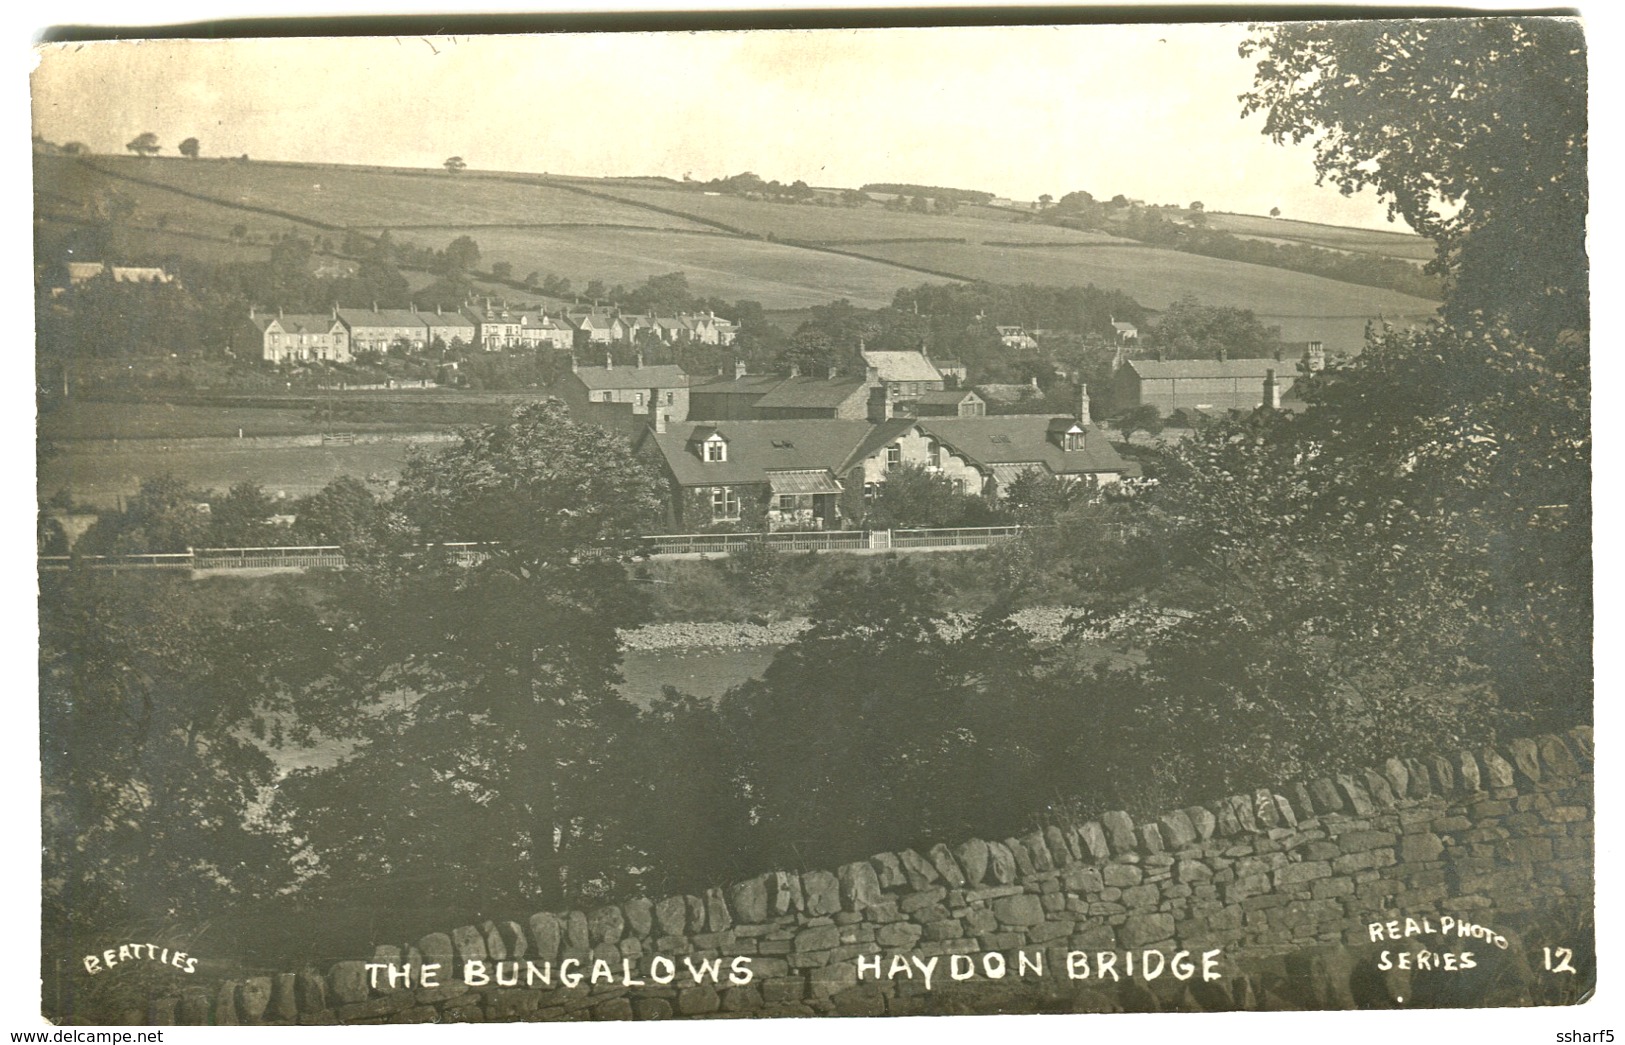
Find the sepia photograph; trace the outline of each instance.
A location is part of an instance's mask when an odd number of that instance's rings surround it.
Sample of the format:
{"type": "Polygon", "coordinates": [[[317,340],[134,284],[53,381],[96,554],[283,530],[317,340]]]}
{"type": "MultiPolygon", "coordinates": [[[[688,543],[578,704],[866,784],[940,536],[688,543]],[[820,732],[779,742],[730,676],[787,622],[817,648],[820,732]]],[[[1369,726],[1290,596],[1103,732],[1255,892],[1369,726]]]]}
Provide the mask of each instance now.
{"type": "Polygon", "coordinates": [[[30,47],[34,403],[38,740],[19,752],[40,790],[38,985],[23,984],[38,1027],[184,1028],[758,1020],[755,1031],[986,1033],[1001,1021],[893,1018],[1051,1016],[1059,1034],[1234,1031],[1239,1014],[1380,1012],[1387,1035],[1544,1010],[1529,1040],[1612,1042],[1599,1011],[1596,879],[1587,24],[1572,12],[1268,20],[1268,11],[1216,8],[1205,22],[1119,10],[913,12],[386,19],[43,29],[30,47]]]}

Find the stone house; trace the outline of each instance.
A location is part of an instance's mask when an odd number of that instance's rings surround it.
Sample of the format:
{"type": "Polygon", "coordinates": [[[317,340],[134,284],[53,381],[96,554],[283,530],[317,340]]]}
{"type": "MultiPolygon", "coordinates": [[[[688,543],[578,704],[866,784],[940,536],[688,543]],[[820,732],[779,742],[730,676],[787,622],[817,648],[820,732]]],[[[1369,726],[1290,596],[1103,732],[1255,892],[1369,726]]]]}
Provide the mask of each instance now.
{"type": "Polygon", "coordinates": [[[279,309],[276,313],[262,313],[252,306],[247,320],[252,334],[261,347],[261,359],[266,362],[307,361],[349,362],[352,358],[349,333],[337,316],[337,309],[331,314],[288,314],[279,309]]]}
{"type": "Polygon", "coordinates": [[[413,307],[409,309],[381,309],[375,304],[369,309],[336,308],[336,316],[344,325],[349,337],[352,352],[356,354],[367,352],[385,353],[398,344],[404,345],[409,351],[420,352],[427,346],[428,327],[422,315],[413,307]]]}
{"type": "MultiPolygon", "coordinates": [[[[1218,358],[1171,360],[1145,359],[1127,360],[1114,372],[1113,379],[1118,404],[1122,410],[1146,404],[1155,405],[1164,416],[1177,411],[1222,413],[1231,410],[1249,411],[1264,403],[1264,380],[1273,373],[1277,394],[1287,396],[1300,375],[1299,362],[1288,360],[1284,349],[1272,357],[1231,359],[1221,354],[1218,358]]],[[[1306,342],[1300,362],[1310,372],[1324,368],[1324,350],[1321,342],[1306,342]]]]}
{"type": "Polygon", "coordinates": [[[668,420],[687,421],[689,414],[689,377],[681,367],[674,365],[644,366],[642,352],[637,352],[633,366],[616,366],[612,354],[606,353],[604,366],[581,366],[572,355],[570,371],[555,384],[554,391],[578,416],[588,416],[588,404],[620,403],[629,405],[634,415],[651,418],[658,412],[668,420]]]}

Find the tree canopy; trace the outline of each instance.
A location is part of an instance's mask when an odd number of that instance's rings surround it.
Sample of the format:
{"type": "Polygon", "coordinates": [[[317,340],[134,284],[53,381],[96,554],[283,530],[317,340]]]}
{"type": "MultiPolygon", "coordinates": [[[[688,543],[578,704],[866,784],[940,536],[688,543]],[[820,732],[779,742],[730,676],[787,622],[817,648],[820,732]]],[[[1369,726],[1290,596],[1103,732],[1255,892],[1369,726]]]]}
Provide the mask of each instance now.
{"type": "Polygon", "coordinates": [[[151,156],[159,152],[161,148],[157,135],[152,132],[143,132],[126,144],[126,149],[142,156],[151,156]]]}
{"type": "Polygon", "coordinates": [[[1349,195],[1369,186],[1388,202],[1389,212],[1439,244],[1434,268],[1452,281],[1446,312],[1457,323],[1470,317],[1548,336],[1588,327],[1587,256],[1587,73],[1583,32],[1577,19],[1481,17],[1441,19],[1280,23],[1257,27],[1240,54],[1259,59],[1252,89],[1241,96],[1243,114],[1264,113],[1264,133],[1276,141],[1313,142],[1317,175],[1349,195]]]}
{"type": "Polygon", "coordinates": [[[198,138],[194,137],[189,137],[180,142],[178,149],[181,155],[195,160],[200,154],[200,143],[198,138]]]}

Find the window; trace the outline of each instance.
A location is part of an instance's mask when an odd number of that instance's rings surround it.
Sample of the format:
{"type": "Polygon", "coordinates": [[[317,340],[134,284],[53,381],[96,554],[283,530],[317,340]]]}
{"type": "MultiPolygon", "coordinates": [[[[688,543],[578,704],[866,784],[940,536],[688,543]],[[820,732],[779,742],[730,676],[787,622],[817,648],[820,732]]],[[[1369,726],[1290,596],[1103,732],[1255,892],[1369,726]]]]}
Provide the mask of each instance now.
{"type": "Polygon", "coordinates": [[[962,478],[953,479],[954,490],[956,494],[963,495],[966,493],[966,481],[962,478]]]}
{"type": "Polygon", "coordinates": [[[777,508],[781,511],[794,511],[797,506],[797,499],[795,495],[787,494],[780,494],[777,499],[777,508]]]}
{"type": "Polygon", "coordinates": [[[1084,449],[1084,434],[1081,432],[1073,431],[1066,433],[1064,449],[1068,451],[1078,451],[1084,449]]]}
{"type": "Polygon", "coordinates": [[[932,469],[941,469],[941,445],[935,440],[931,440],[928,447],[929,464],[932,469]]]}
{"type": "Polygon", "coordinates": [[[644,393],[640,392],[634,393],[634,400],[635,406],[640,407],[644,406],[644,393]]]}
{"type": "Polygon", "coordinates": [[[740,501],[737,492],[727,487],[712,488],[711,495],[712,516],[713,520],[737,520],[740,515],[740,501]]]}
{"type": "Polygon", "coordinates": [[[900,445],[895,444],[887,448],[886,467],[888,471],[895,470],[901,467],[901,449],[900,445]]]}
{"type": "Polygon", "coordinates": [[[668,391],[665,394],[665,401],[667,405],[673,405],[675,397],[674,392],[668,391]]]}
{"type": "Polygon", "coordinates": [[[606,391],[602,393],[602,401],[607,403],[612,401],[613,397],[612,392],[606,391]]]}
{"type": "Polygon", "coordinates": [[[713,436],[704,443],[704,460],[708,462],[723,462],[727,461],[726,452],[726,443],[719,438],[713,436]]]}

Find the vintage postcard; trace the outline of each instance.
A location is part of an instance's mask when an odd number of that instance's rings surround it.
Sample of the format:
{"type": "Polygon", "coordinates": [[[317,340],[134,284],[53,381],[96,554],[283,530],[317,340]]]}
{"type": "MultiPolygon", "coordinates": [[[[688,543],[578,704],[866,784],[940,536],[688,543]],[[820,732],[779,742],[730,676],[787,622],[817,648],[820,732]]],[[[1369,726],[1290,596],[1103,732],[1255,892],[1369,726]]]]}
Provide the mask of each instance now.
{"type": "Polygon", "coordinates": [[[121,39],[62,29],[37,45],[31,82],[42,862],[39,1015],[60,1026],[321,1026],[836,1018],[1067,1014],[1064,1030],[1222,1026],[1221,1014],[1379,1010],[1450,1018],[1598,1043],[1596,963],[1587,36],[1578,18],[1485,13],[1444,19],[752,28],[699,22],[458,33],[402,22],[375,35],[121,39]]]}

